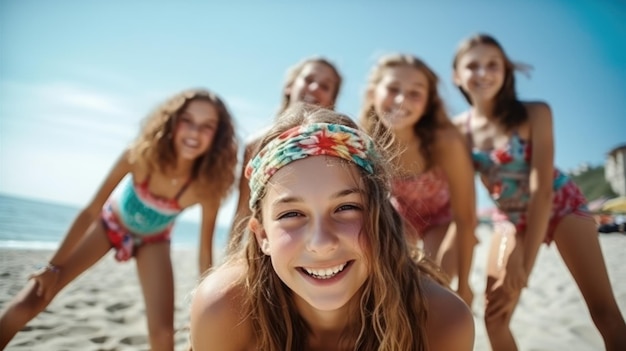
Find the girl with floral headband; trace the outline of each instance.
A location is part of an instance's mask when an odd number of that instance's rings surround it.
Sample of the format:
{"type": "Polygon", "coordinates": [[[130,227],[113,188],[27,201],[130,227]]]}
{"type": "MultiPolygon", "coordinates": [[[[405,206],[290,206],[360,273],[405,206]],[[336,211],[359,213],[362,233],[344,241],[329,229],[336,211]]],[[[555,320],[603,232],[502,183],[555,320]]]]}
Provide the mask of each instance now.
{"type": "Polygon", "coordinates": [[[45,267],[31,275],[30,282],[15,298],[7,303],[0,317],[0,349],[4,348],[13,336],[29,321],[46,308],[59,291],[95,263],[113,248],[116,252],[115,257],[119,262],[135,258],[145,301],[151,350],[174,350],[174,284],[170,253],[170,234],[177,216],[185,209],[198,203],[202,208],[202,219],[199,258],[200,273],[207,270],[212,264],[212,241],[218,209],[234,183],[237,149],[232,118],[222,100],[213,93],[205,90],[189,90],[177,94],[164,103],[146,118],[139,137],[119,158],[90,203],[81,211],[58,249],[45,267]],[[121,190],[118,195],[111,195],[119,183],[121,190]],[[121,182],[129,174],[131,179],[121,182]]]}
{"type": "Polygon", "coordinates": [[[472,350],[474,337],[473,317],[467,306],[452,292],[435,281],[437,274],[425,262],[412,259],[404,237],[402,221],[388,200],[389,189],[385,163],[371,139],[357,128],[352,119],[329,110],[298,106],[287,110],[263,139],[259,152],[247,166],[245,172],[250,184],[249,205],[253,215],[248,224],[249,236],[240,250],[231,254],[223,264],[210,272],[195,291],[191,308],[190,340],[194,350],[212,349],[216,344],[222,350],[472,350]]]}

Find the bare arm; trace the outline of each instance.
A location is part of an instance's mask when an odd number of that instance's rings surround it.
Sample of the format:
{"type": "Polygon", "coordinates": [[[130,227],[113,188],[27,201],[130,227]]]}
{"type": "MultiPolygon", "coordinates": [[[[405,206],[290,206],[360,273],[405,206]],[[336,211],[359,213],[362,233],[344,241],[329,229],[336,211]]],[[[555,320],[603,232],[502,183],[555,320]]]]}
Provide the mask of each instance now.
{"type": "Polygon", "coordinates": [[[241,172],[239,182],[239,196],[235,214],[233,218],[232,225],[229,236],[230,236],[228,246],[230,250],[239,245],[241,239],[241,234],[240,225],[243,220],[251,215],[251,211],[249,208],[250,191],[249,187],[248,180],[245,176],[245,167],[252,157],[259,142],[259,140],[254,140],[247,144],[244,153],[243,163],[241,168],[241,172]]]}
{"type": "Polygon", "coordinates": [[[117,161],[92,199],[87,206],[80,211],[77,217],[73,222],[68,232],[50,261],[51,264],[62,267],[65,261],[76,245],[84,235],[89,226],[97,219],[104,204],[112,192],[124,176],[130,172],[132,168],[128,160],[128,151],[125,151],[117,161]]]}
{"type": "Polygon", "coordinates": [[[199,251],[199,271],[201,275],[213,265],[213,243],[215,227],[220,204],[218,200],[209,196],[204,198],[206,199],[201,202],[202,212],[202,216],[199,251]]]}
{"type": "Polygon", "coordinates": [[[458,287],[459,293],[469,292],[469,279],[475,243],[476,211],[476,201],[474,175],[474,170],[469,155],[469,151],[461,134],[454,130],[449,130],[441,133],[437,143],[437,162],[446,174],[450,188],[453,219],[456,225],[456,241],[458,248],[458,287]]]}
{"type": "Polygon", "coordinates": [[[530,187],[530,196],[527,211],[527,220],[528,224],[524,238],[524,264],[525,272],[529,275],[534,265],[538,250],[544,238],[547,229],[551,211],[553,191],[554,163],[553,129],[552,122],[552,115],[548,105],[542,103],[538,104],[527,105],[530,127],[530,135],[532,147],[529,189],[530,187]]]}
{"type": "Polygon", "coordinates": [[[249,321],[243,317],[244,314],[242,310],[244,289],[242,284],[238,282],[243,270],[231,267],[226,269],[220,268],[208,275],[200,284],[193,296],[190,317],[190,340],[193,350],[206,350],[235,351],[245,350],[253,341],[249,321]]]}

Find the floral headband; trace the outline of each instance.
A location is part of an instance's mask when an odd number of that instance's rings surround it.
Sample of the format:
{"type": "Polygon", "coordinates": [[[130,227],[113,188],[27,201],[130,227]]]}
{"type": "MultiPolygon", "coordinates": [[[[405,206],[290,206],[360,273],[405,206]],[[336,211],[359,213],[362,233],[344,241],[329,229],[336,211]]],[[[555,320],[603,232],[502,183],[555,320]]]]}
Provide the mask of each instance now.
{"type": "Polygon", "coordinates": [[[302,159],[310,156],[325,155],[341,158],[355,163],[369,173],[373,173],[372,161],[376,156],[374,144],[371,138],[359,130],[338,124],[316,123],[289,129],[270,142],[249,162],[245,170],[245,175],[249,182],[251,193],[249,204],[250,208],[253,208],[269,179],[282,167],[296,160],[302,159]]]}

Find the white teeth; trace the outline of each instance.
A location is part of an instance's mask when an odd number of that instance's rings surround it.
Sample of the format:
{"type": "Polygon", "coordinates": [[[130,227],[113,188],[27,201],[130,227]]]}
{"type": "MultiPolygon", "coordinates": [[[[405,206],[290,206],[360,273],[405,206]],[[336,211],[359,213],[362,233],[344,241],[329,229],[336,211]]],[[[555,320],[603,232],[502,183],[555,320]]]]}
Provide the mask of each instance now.
{"type": "Polygon", "coordinates": [[[193,139],[184,139],[183,142],[186,146],[190,147],[194,147],[198,146],[199,142],[197,140],[193,139]]]}
{"type": "Polygon", "coordinates": [[[323,269],[319,269],[309,268],[303,267],[303,268],[307,273],[315,278],[322,279],[326,279],[331,278],[344,269],[347,264],[348,263],[344,263],[334,267],[323,269]]]}
{"type": "Polygon", "coordinates": [[[316,98],[310,95],[305,95],[304,97],[303,95],[302,101],[305,102],[315,104],[317,104],[317,102],[316,98]]]}

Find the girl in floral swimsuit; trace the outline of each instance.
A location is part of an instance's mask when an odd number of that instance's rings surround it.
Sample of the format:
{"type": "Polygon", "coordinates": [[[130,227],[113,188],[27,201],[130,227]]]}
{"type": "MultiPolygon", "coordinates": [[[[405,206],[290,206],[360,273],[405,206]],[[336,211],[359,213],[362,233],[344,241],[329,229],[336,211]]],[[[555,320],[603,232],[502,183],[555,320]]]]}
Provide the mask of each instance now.
{"type": "Polygon", "coordinates": [[[476,219],[473,169],[465,140],[449,120],[438,93],[438,77],[424,62],[413,56],[401,54],[392,54],[381,58],[371,71],[361,116],[361,123],[367,132],[383,143],[402,150],[394,164],[398,166],[398,176],[393,179],[391,201],[395,208],[405,219],[409,241],[415,246],[421,238],[425,254],[432,257],[450,277],[458,276],[458,293],[470,307],[474,296],[468,282],[474,247],[476,240],[474,234],[476,219]]]}
{"type": "Polygon", "coordinates": [[[60,246],[46,266],[33,274],[29,283],[13,300],[7,303],[0,317],[0,350],[4,348],[14,335],[47,306],[61,289],[86,270],[113,248],[119,261],[135,258],[145,301],[151,350],[174,350],[174,282],[170,256],[170,232],[178,215],[186,208],[198,204],[203,208],[199,254],[201,273],[211,266],[212,239],[219,207],[234,182],[237,157],[237,147],[232,118],[221,99],[211,92],[203,90],[192,90],[179,93],[167,101],[146,118],[143,129],[135,142],[123,153],[107,176],[91,202],[80,212],[60,246]],[[112,193],[121,181],[119,196],[112,193]]]}
{"type": "Polygon", "coordinates": [[[514,69],[519,68],[508,59],[499,43],[492,37],[483,34],[471,37],[461,44],[453,61],[454,81],[471,106],[469,111],[454,121],[470,141],[474,164],[490,196],[506,219],[514,225],[514,235],[497,229],[493,235],[487,270],[485,323],[492,350],[518,350],[509,326],[513,312],[534,265],[538,250],[542,242],[555,242],[564,261],[574,278],[586,302],[593,320],[602,335],[607,350],[626,350],[626,325],[616,303],[600,248],[595,224],[586,208],[586,201],[577,186],[553,165],[554,153],[552,115],[548,105],[541,102],[520,102],[515,95],[514,69]]]}

